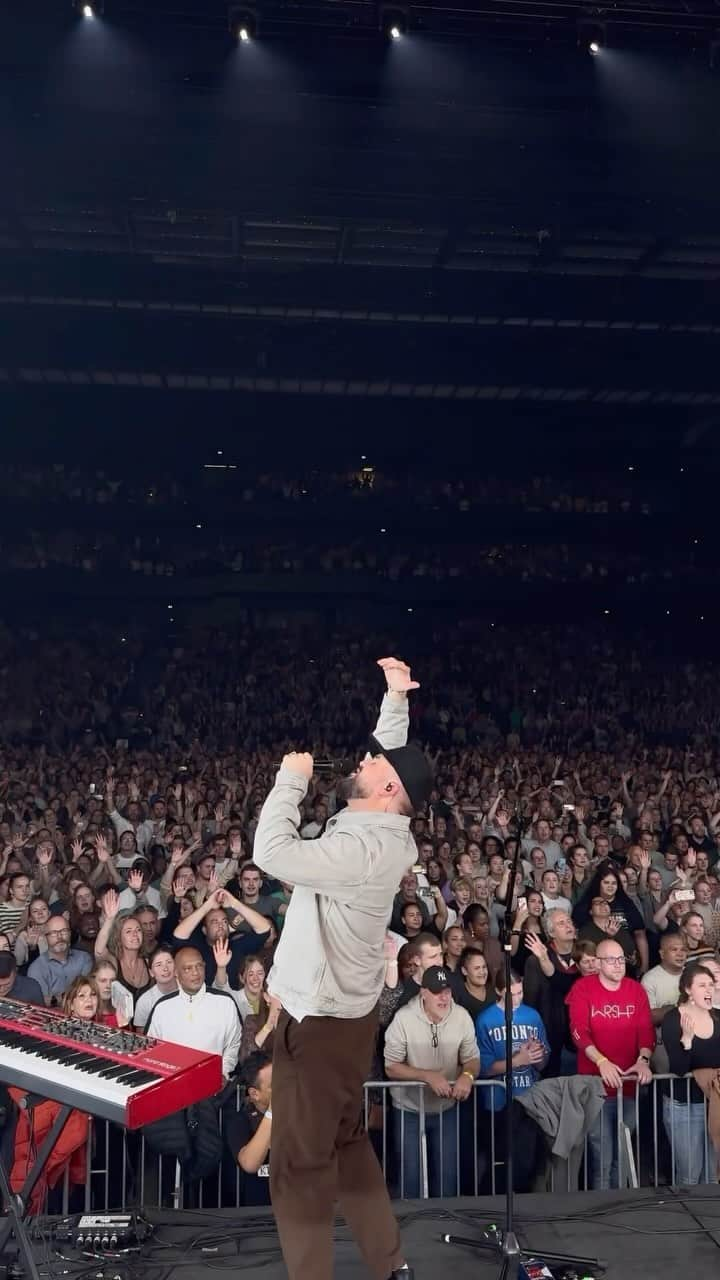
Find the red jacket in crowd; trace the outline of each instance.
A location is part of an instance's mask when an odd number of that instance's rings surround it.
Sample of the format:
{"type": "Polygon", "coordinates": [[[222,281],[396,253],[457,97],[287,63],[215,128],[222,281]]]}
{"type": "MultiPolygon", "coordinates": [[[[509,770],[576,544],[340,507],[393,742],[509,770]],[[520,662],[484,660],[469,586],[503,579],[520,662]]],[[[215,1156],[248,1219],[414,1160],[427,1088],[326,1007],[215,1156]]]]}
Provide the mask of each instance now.
{"type": "MultiPolygon", "coordinates": [[[[34,1216],[44,1211],[45,1192],[58,1184],[68,1168],[71,1185],[84,1184],[86,1177],[86,1157],[90,1120],[89,1115],[73,1109],[67,1123],[50,1154],[43,1178],[37,1185],[31,1198],[29,1209],[34,1216]]],[[[10,1183],[12,1191],[19,1192],[35,1160],[37,1151],[50,1131],[60,1109],[60,1104],[48,1099],[36,1104],[31,1112],[20,1108],[16,1130],[10,1183]]],[[[26,1091],[10,1087],[9,1093],[19,1109],[26,1091]]]]}

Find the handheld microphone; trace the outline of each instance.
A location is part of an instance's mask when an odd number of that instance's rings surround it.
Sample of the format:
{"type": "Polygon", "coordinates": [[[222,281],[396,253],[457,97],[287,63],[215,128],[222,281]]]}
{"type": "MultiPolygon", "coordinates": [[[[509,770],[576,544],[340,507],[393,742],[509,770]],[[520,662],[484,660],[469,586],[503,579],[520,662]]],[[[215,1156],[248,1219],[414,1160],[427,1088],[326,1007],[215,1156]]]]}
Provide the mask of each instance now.
{"type": "MultiPolygon", "coordinates": [[[[348,774],[353,772],[356,767],[356,762],[350,758],[338,758],[320,757],[314,759],[313,768],[315,773],[331,773],[348,774]]],[[[282,762],[275,762],[274,768],[279,768],[282,762]]]]}
{"type": "Polygon", "coordinates": [[[335,772],[343,774],[354,772],[356,765],[353,760],[346,758],[339,758],[335,759],[331,758],[322,757],[314,760],[314,770],[317,772],[335,772]]]}

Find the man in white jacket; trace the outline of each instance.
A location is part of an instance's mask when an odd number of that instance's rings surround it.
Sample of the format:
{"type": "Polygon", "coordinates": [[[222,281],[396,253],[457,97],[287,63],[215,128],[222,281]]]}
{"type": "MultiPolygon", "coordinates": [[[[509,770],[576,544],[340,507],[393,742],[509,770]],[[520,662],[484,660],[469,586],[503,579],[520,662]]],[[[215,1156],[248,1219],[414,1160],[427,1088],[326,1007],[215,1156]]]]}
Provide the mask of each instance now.
{"type": "Polygon", "coordinates": [[[227,992],[205,987],[205,963],[199,951],[191,947],[183,947],[175,956],[175,969],[178,986],[176,991],[162,996],[153,1007],[144,1033],[149,1036],[220,1055],[223,1061],[223,1075],[226,1080],[232,1076],[237,1065],[242,1034],[242,1025],[236,1004],[227,992]]]}
{"type": "Polygon", "coordinates": [[[254,862],[271,876],[295,885],[268,985],[283,1007],[275,1037],[273,1072],[273,1155],[271,1165],[271,1195],[290,1280],[332,1280],[332,1230],[336,1200],[376,1280],[411,1276],[401,1253],[399,1232],[379,1165],[361,1123],[363,1086],[372,1061],[377,1032],[377,1006],[385,971],[384,944],[387,925],[401,877],[416,860],[410,820],[429,797],[433,779],[429,763],[419,747],[406,745],[409,720],[406,693],[418,687],[405,663],[389,658],[380,660],[388,685],[371,749],[348,780],[348,807],[329,820],[323,836],[305,841],[299,835],[300,811],[314,767],[311,755],[292,753],[286,756],[262,812],[255,837],[254,862]]]}

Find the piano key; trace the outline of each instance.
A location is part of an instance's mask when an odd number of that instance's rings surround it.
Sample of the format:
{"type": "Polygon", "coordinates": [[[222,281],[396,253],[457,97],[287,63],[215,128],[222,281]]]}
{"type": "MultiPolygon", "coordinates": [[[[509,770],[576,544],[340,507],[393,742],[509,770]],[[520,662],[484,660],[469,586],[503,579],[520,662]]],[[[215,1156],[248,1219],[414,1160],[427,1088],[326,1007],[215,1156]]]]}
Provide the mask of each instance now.
{"type": "Polygon", "coordinates": [[[222,1063],[220,1057],[97,1024],[70,1019],[55,1010],[21,1004],[6,998],[0,1001],[0,1081],[135,1129],[213,1094],[222,1086],[222,1063]]]}

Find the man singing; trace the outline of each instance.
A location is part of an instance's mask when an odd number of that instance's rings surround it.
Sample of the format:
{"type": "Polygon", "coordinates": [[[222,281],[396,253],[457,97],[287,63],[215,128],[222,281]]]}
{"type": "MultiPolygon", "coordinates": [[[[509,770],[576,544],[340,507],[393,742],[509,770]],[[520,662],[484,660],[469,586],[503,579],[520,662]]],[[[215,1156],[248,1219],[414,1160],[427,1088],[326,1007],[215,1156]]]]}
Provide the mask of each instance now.
{"type": "Polygon", "coordinates": [[[329,821],[321,838],[300,839],[300,810],[314,769],[312,756],[294,753],[285,756],[274,786],[264,805],[255,836],[254,861],[269,876],[295,885],[267,986],[284,1006],[275,1035],[273,1070],[273,1141],[271,1165],[271,1196],[290,1280],[333,1280],[332,1239],[336,1200],[376,1280],[411,1280],[381,1170],[361,1123],[363,1084],[370,1070],[377,1032],[377,1003],[385,976],[384,937],[400,879],[416,859],[415,845],[409,829],[410,819],[429,797],[433,781],[429,763],[419,747],[408,745],[407,692],[420,686],[410,678],[410,668],[393,657],[378,661],[388,683],[371,749],[346,783],[347,807],[329,821]]]}

